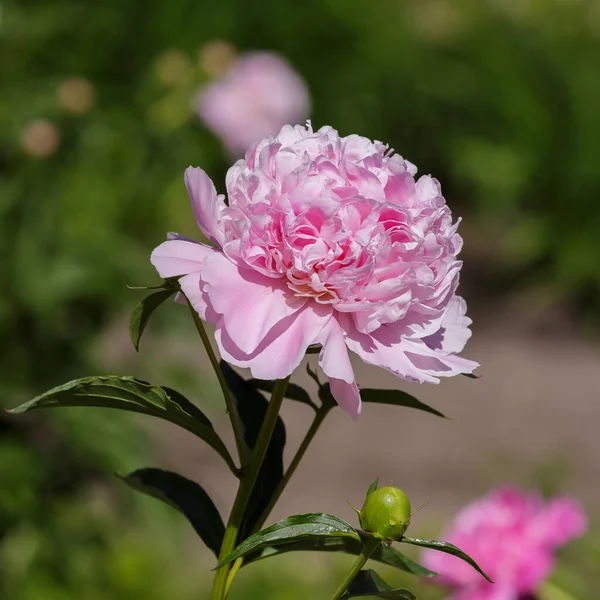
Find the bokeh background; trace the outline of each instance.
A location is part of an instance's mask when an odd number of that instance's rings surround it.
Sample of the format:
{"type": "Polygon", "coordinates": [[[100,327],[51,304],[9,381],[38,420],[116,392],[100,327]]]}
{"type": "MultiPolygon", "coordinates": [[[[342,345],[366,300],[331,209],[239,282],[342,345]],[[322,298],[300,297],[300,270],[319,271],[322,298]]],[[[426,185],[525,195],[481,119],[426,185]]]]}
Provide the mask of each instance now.
{"type": "MultiPolygon", "coordinates": [[[[437,388],[410,387],[365,367],[359,371],[360,383],[403,387],[453,417],[448,421],[371,406],[357,425],[338,411],[325,426],[276,513],[328,510],[350,520],[346,499],[357,504],[376,475],[403,487],[417,504],[430,503],[414,520],[414,534],[437,535],[447,518],[463,504],[498,483],[511,482],[548,493],[569,492],[581,499],[593,522],[589,534],[566,549],[553,579],[577,599],[595,600],[600,583],[599,483],[600,423],[600,4],[595,0],[283,0],[158,1],[4,0],[0,1],[0,332],[0,406],[10,407],[70,378],[97,373],[132,374],[183,389],[225,429],[224,408],[184,310],[174,304],[160,311],[137,355],[128,341],[127,316],[141,296],[125,287],[158,282],[147,258],[168,230],[196,234],[182,178],[188,164],[203,166],[221,190],[230,157],[193,109],[197,92],[219,69],[206,53],[220,39],[239,51],[268,50],[282,54],[306,81],[312,97],[312,123],[382,140],[440,181],[455,214],[463,216],[464,262],[463,291],[476,324],[466,355],[482,363],[482,379],[445,382],[437,388]]],[[[177,515],[149,499],[135,497],[112,474],[141,466],[168,466],[200,480],[226,513],[234,482],[207,449],[170,426],[107,412],[71,410],[16,418],[0,414],[0,598],[22,600],[203,598],[207,593],[213,561],[177,515]]],[[[325,598],[347,565],[345,557],[287,556],[274,568],[266,563],[245,569],[231,599],[325,598]]],[[[298,441],[309,418],[299,407],[285,407],[291,447],[298,441]]],[[[420,586],[424,598],[441,598],[433,588],[420,586]]]]}

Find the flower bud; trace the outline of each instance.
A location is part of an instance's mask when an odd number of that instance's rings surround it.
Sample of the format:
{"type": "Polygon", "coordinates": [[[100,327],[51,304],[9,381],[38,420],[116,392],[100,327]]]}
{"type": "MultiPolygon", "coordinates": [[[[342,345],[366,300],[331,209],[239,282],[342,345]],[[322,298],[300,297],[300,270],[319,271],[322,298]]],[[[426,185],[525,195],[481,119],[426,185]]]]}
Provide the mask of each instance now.
{"type": "Polygon", "coordinates": [[[409,499],[403,491],[391,486],[384,486],[370,493],[367,497],[361,511],[359,511],[359,517],[361,528],[366,532],[384,541],[393,541],[402,537],[409,525],[411,513],[411,507],[409,499]]]}

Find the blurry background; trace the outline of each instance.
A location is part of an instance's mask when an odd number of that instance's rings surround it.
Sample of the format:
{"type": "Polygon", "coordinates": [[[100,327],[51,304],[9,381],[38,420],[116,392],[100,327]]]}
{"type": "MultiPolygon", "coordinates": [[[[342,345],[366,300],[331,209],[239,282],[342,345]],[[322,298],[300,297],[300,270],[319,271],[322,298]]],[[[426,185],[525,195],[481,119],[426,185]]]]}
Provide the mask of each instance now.
{"type": "MultiPolygon", "coordinates": [[[[125,287],[157,282],[147,257],[169,230],[196,235],[182,177],[185,166],[202,165],[221,190],[231,155],[196,115],[198,89],[226,70],[234,51],[271,50],[285,57],[307,83],[313,124],[380,139],[439,180],[465,236],[463,289],[476,325],[465,355],[482,363],[483,379],[444,382],[439,388],[405,388],[452,416],[451,422],[371,406],[357,425],[337,411],[326,424],[275,515],[324,509],[352,519],[346,500],[358,503],[376,475],[403,487],[418,505],[430,501],[414,522],[414,533],[433,536],[460,505],[501,482],[576,494],[598,524],[600,444],[600,368],[600,4],[595,0],[420,0],[188,1],[108,0],[104,2],[0,0],[0,331],[0,406],[10,407],[70,378],[95,373],[133,374],[186,390],[221,425],[226,425],[222,405],[184,310],[170,305],[160,312],[136,356],[128,340],[127,319],[140,294],[125,287]]],[[[210,452],[172,427],[111,413],[72,410],[17,418],[0,415],[0,597],[21,600],[205,598],[213,562],[177,515],[125,489],[111,474],[142,466],[170,466],[198,479],[226,511],[234,483],[210,452]]],[[[275,573],[261,564],[244,571],[231,599],[318,598],[335,584],[349,559],[300,555],[282,559],[275,573]]],[[[554,579],[577,598],[595,600],[600,582],[600,529],[592,527],[590,534],[567,549],[554,579]]],[[[285,406],[291,447],[298,441],[309,418],[299,407],[285,406]]],[[[394,386],[398,381],[364,367],[359,370],[360,384],[394,386]]],[[[423,597],[441,597],[427,586],[423,597]]]]}

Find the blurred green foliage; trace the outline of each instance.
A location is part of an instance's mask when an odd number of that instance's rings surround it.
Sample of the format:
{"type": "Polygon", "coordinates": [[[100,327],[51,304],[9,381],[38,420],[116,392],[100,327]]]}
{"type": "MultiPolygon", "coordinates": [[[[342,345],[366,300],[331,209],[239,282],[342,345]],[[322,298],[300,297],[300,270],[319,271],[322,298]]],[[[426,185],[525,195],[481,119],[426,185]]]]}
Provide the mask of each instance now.
{"type": "MultiPolygon", "coordinates": [[[[107,0],[98,4],[76,0],[4,0],[0,5],[0,271],[3,280],[0,295],[0,406],[11,406],[55,384],[98,370],[92,363],[94,341],[113,318],[137,302],[124,286],[156,281],[147,258],[168,229],[195,235],[182,180],[184,167],[199,164],[213,176],[221,192],[227,161],[218,142],[198,123],[193,110],[194,91],[208,78],[198,62],[199,50],[212,39],[225,39],[240,49],[272,49],[285,55],[307,80],[313,97],[315,127],[330,123],[344,134],[355,132],[386,141],[421,168],[439,177],[452,207],[465,216],[468,262],[481,283],[496,292],[510,284],[541,282],[596,309],[600,290],[600,170],[598,166],[600,131],[600,7],[595,0],[325,0],[248,2],[244,0],[144,2],[137,0],[107,0]]],[[[0,415],[0,597],[22,600],[73,598],[85,589],[85,598],[178,598],[161,583],[161,554],[122,529],[131,512],[118,494],[105,517],[95,516],[94,501],[80,498],[90,490],[106,490],[106,474],[146,454],[141,434],[126,420],[97,415],[91,419],[77,412],[18,420],[0,415]]],[[[305,598],[313,589],[298,587],[305,598]]],[[[280,590],[272,598],[291,597],[280,590]]]]}

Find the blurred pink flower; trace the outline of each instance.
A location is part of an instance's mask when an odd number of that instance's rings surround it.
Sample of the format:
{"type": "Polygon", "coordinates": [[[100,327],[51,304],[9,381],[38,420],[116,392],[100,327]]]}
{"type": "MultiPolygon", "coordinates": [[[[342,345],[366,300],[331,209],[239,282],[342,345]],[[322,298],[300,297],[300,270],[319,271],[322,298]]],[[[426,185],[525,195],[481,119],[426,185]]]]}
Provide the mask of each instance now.
{"type": "Polygon", "coordinates": [[[226,179],[228,205],[201,168],[187,168],[185,180],[199,228],[217,247],[211,247],[174,235],[153,252],[151,260],[162,277],[180,276],[181,289],[202,318],[216,325],[215,335],[222,357],[231,364],[250,368],[254,377],[262,379],[284,378],[295,370],[310,345],[322,345],[318,363],[329,378],[334,398],[356,419],[362,407],[348,351],[409,381],[439,383],[438,377],[472,372],[479,364],[457,356],[470,336],[465,300],[455,295],[462,263],[456,257],[463,244],[437,181],[428,175],[415,180],[416,167],[380,143],[355,135],[341,138],[330,126],[315,132],[309,126],[285,126],[277,137],[260,141],[229,169],[226,179]]]}
{"type": "Polygon", "coordinates": [[[442,538],[458,547],[472,557],[495,583],[491,584],[486,581],[466,563],[450,555],[430,550],[424,551],[423,562],[427,567],[440,573],[438,580],[453,589],[452,600],[517,600],[532,593],[550,574],[554,566],[554,556],[557,548],[583,533],[587,526],[585,514],[576,501],[566,497],[561,497],[546,501],[537,493],[528,493],[509,487],[503,487],[463,508],[442,538]]]}
{"type": "Polygon", "coordinates": [[[309,95],[305,83],[286,61],[277,55],[265,52],[256,52],[244,55],[235,61],[226,73],[223,78],[207,85],[200,93],[198,108],[199,115],[209,128],[220,138],[233,156],[240,156],[253,144],[264,138],[275,134],[287,123],[294,123],[304,120],[309,114],[309,95]]]}

